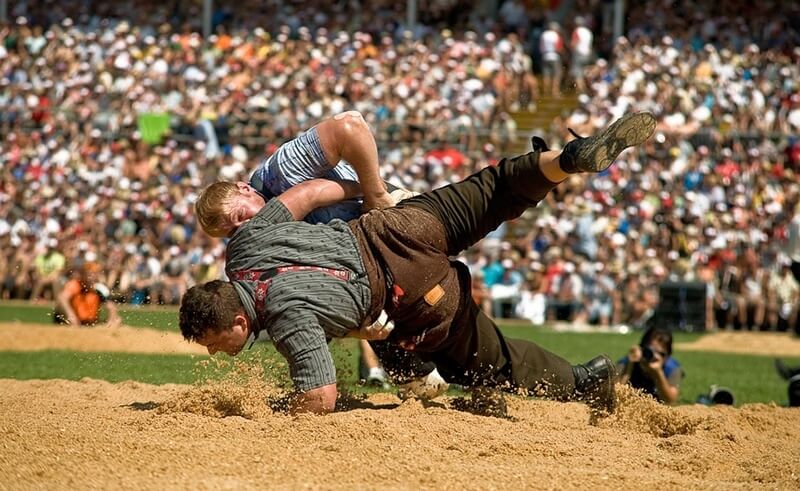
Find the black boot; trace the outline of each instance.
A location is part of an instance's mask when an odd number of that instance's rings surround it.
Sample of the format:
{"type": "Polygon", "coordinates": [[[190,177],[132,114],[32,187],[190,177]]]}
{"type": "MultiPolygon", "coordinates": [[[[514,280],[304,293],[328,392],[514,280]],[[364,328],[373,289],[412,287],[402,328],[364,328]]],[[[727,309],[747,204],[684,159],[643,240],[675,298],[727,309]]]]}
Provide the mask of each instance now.
{"type": "Polygon", "coordinates": [[[544,152],[550,150],[546,142],[542,138],[534,135],[531,139],[531,146],[534,151],[544,152]]]}
{"type": "Polygon", "coordinates": [[[608,415],[614,412],[615,406],[615,385],[616,373],[615,366],[609,357],[605,355],[601,355],[584,364],[573,366],[573,372],[575,379],[575,393],[573,399],[585,402],[590,408],[594,415],[608,415]]]}
{"type": "Polygon", "coordinates": [[[568,173],[589,172],[597,173],[607,169],[622,151],[629,147],[639,145],[652,136],[656,126],[656,119],[650,112],[640,112],[626,115],[616,121],[599,134],[584,138],[577,135],[570,128],[570,132],[577,137],[565,145],[560,156],[560,165],[563,171],[568,173]]]}

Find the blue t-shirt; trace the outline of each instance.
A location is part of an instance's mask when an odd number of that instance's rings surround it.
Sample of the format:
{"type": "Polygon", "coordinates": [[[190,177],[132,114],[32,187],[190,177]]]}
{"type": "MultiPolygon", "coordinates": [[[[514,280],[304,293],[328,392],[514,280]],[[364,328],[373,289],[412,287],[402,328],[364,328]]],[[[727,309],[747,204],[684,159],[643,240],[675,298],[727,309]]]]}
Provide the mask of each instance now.
{"type": "MultiPolygon", "coordinates": [[[[634,388],[642,391],[651,395],[657,399],[663,400],[657,392],[655,382],[644,373],[638,363],[634,364],[629,384],[634,388]]],[[[671,357],[669,357],[665,360],[663,369],[667,380],[673,385],[678,386],[683,375],[683,371],[678,361],[671,357]]],[[[628,360],[627,356],[622,358],[617,362],[624,367],[627,367],[628,360]]]]}

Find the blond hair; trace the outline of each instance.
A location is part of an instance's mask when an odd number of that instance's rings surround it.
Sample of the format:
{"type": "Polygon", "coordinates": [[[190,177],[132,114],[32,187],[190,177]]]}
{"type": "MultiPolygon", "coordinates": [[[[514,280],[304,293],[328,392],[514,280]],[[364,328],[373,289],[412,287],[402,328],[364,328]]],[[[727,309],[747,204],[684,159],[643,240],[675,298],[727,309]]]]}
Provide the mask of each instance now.
{"type": "Polygon", "coordinates": [[[233,228],[230,217],[232,210],[232,205],[237,194],[237,187],[235,183],[222,181],[214,183],[203,190],[194,205],[196,216],[203,230],[209,235],[215,237],[226,237],[233,228]]]}

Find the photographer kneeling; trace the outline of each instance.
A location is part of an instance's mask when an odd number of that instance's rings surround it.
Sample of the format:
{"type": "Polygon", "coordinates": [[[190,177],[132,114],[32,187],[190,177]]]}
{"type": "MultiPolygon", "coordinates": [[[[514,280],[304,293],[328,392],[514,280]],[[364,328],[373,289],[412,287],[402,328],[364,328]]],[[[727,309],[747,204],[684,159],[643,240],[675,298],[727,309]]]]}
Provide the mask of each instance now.
{"type": "Polygon", "coordinates": [[[643,335],[639,345],[632,346],[628,354],[617,363],[618,383],[629,384],[633,387],[651,395],[661,402],[668,404],[674,404],[678,400],[680,391],[679,386],[683,376],[683,371],[678,362],[672,356],[672,335],[670,331],[658,328],[649,328],[643,335]]]}

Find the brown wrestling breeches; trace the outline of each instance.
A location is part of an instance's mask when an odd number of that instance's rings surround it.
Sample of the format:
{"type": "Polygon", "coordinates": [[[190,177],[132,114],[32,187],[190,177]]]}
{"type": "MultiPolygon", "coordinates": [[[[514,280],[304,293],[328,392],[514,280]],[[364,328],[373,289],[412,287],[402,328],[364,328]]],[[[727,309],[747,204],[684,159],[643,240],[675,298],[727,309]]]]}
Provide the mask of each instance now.
{"type": "Polygon", "coordinates": [[[472,300],[470,275],[465,265],[449,259],[478,241],[505,221],[516,218],[528,208],[536,205],[556,184],[547,180],[539,168],[539,152],[532,152],[513,159],[504,159],[495,167],[488,167],[459,182],[403,201],[394,208],[370,212],[349,223],[359,244],[372,287],[373,297],[369,321],[374,320],[384,308],[396,325],[387,341],[409,345],[422,359],[433,361],[446,381],[467,386],[486,385],[556,397],[571,393],[574,389],[574,378],[570,363],[531,342],[506,338],[472,300]]]}

